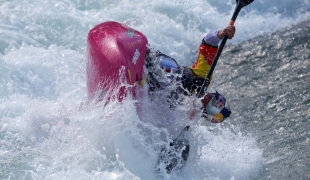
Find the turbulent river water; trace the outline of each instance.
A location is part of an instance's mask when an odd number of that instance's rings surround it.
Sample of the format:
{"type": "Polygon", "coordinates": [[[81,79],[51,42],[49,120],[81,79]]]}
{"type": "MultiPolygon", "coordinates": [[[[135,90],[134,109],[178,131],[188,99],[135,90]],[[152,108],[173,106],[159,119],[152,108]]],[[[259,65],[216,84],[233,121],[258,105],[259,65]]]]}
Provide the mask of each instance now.
{"type": "Polygon", "coordinates": [[[144,33],[153,47],[175,58],[182,66],[194,63],[201,38],[209,31],[225,27],[230,18],[235,6],[235,1],[202,0],[194,1],[168,1],[108,0],[104,1],[96,0],[83,1],[77,0],[0,0],[0,179],[178,179],[258,179],[310,179],[310,108],[310,0],[275,0],[268,2],[257,0],[242,10],[236,22],[237,32],[234,39],[228,42],[215,70],[214,77],[209,89],[221,91],[229,101],[233,112],[230,118],[222,124],[213,124],[198,117],[192,121],[188,120],[185,112],[186,106],[181,106],[171,113],[158,102],[143,101],[143,117],[139,117],[136,112],[138,101],[128,98],[121,103],[112,101],[108,104],[87,102],[86,79],[86,40],[88,31],[97,24],[111,20],[122,22],[144,33]],[[154,170],[159,148],[171,140],[170,131],[179,129],[191,123],[189,135],[191,149],[186,166],[180,171],[158,177],[154,170]]]}

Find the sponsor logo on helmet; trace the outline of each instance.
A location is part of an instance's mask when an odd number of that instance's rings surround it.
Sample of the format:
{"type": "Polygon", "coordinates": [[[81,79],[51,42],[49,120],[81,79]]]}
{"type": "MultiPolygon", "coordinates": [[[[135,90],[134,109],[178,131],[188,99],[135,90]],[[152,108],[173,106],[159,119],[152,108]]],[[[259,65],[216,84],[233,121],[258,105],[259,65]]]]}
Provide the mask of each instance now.
{"type": "Polygon", "coordinates": [[[225,98],[224,97],[220,95],[217,100],[214,106],[219,109],[223,108],[225,105],[225,98]]]}

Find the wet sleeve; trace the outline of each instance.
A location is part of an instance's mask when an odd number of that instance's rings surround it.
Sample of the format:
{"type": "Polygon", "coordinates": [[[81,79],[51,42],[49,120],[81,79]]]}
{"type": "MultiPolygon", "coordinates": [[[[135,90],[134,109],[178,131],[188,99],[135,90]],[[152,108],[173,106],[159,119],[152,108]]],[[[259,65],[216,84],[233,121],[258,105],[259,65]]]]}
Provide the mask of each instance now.
{"type": "Polygon", "coordinates": [[[218,46],[218,43],[222,40],[218,38],[217,34],[219,30],[215,30],[217,31],[209,32],[204,38],[204,42],[212,46],[218,46]]]}

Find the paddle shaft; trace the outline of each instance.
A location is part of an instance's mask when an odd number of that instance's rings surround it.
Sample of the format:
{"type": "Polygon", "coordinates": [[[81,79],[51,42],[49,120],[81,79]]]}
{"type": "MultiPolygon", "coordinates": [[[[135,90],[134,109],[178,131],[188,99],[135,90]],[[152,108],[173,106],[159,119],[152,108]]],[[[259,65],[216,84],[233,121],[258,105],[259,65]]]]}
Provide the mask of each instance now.
{"type": "MultiPolygon", "coordinates": [[[[226,34],[221,42],[218,50],[211,65],[210,69],[207,74],[202,86],[197,96],[199,98],[203,96],[207,90],[207,86],[210,82],[210,80],[216,65],[219,58],[222,52],[228,38],[228,37],[226,34]]],[[[234,25],[234,23],[240,11],[243,6],[239,3],[238,3],[236,7],[232,17],[229,23],[230,26],[234,25]]]]}
{"type": "MultiPolygon", "coordinates": [[[[225,45],[228,38],[227,35],[225,35],[222,41],[215,57],[211,65],[209,72],[208,72],[205,80],[203,83],[203,85],[199,92],[198,97],[202,97],[202,96],[207,89],[207,87],[206,85],[210,83],[210,79],[218,60],[225,45]]],[[[178,144],[183,144],[183,147],[179,148],[176,148],[178,152],[176,153],[178,154],[182,154],[182,157],[186,162],[189,150],[188,140],[181,142],[183,141],[179,139],[181,138],[185,131],[186,133],[190,127],[189,125],[185,127],[181,133],[177,138],[173,140],[172,145],[173,146],[177,145],[178,144]],[[180,151],[181,149],[181,153],[180,151]]],[[[230,22],[229,21],[229,25],[234,25],[234,23],[242,7],[243,7],[249,4],[255,0],[236,0],[237,4],[233,15],[230,22]]],[[[170,164],[169,163],[166,169],[166,170],[170,171],[168,172],[169,174],[174,167],[175,166],[170,166],[170,164]]],[[[165,151],[167,152],[169,157],[172,155],[170,154],[176,154],[174,153],[170,153],[169,155],[169,151],[165,151]]],[[[174,157],[171,158],[175,159],[174,157]]]]}

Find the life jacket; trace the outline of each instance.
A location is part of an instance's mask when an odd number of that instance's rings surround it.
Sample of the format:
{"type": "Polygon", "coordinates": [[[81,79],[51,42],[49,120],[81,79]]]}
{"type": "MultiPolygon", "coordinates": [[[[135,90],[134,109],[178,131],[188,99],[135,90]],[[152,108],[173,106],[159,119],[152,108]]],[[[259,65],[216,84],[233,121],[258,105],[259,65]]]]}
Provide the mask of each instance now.
{"type": "MultiPolygon", "coordinates": [[[[203,40],[199,47],[199,51],[197,60],[196,61],[190,68],[194,73],[196,75],[204,79],[205,79],[206,75],[210,69],[212,63],[218,49],[218,47],[212,46],[208,44],[203,40]]],[[[211,77],[210,81],[212,79],[212,75],[211,77]]]]}

